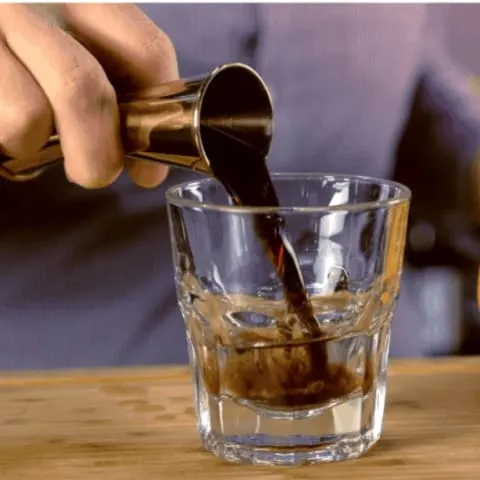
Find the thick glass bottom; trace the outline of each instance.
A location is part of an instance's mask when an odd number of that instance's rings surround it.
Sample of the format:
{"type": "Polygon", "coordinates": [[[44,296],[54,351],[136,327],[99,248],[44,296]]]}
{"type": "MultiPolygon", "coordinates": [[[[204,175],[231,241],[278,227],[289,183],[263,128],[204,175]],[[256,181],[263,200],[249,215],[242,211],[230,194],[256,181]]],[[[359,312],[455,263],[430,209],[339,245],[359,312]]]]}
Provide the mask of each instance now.
{"type": "Polygon", "coordinates": [[[219,437],[211,433],[200,432],[202,443],[205,449],[213,453],[226,461],[237,463],[244,463],[276,466],[296,466],[306,464],[341,461],[358,458],[373,446],[379,440],[380,435],[372,430],[368,430],[364,433],[357,435],[352,434],[339,436],[315,437],[299,436],[291,439],[295,446],[288,446],[285,442],[285,437],[273,437],[253,435],[247,438],[243,437],[219,437]]]}
{"type": "MultiPolygon", "coordinates": [[[[205,382],[200,368],[195,368],[195,401],[199,433],[204,447],[226,461],[273,465],[298,465],[307,463],[330,462],[358,458],[380,439],[382,429],[386,395],[386,379],[388,356],[389,328],[385,327],[370,336],[349,337],[342,339],[340,345],[335,344],[329,353],[330,358],[337,359],[351,371],[355,373],[359,381],[352,384],[355,388],[345,395],[335,396],[324,402],[302,406],[282,405],[233,395],[220,383],[217,389],[207,388],[211,384],[205,382]],[[368,382],[360,382],[368,376],[368,382]]],[[[269,385],[267,377],[261,377],[256,386],[269,385]]],[[[190,342],[192,359],[196,355],[190,342]]],[[[276,371],[267,371],[265,375],[278,373],[276,371]]],[[[268,390],[264,391],[267,399],[268,390]]]]}

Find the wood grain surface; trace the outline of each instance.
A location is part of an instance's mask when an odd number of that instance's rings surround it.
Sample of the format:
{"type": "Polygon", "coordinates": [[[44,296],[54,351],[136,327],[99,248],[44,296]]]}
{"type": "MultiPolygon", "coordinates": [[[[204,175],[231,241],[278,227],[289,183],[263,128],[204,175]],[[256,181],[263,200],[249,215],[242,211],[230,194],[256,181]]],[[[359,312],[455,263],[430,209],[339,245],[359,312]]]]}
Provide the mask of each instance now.
{"type": "Polygon", "coordinates": [[[201,448],[197,437],[188,371],[182,367],[123,370],[75,371],[49,373],[4,374],[0,378],[0,420],[2,432],[0,439],[0,479],[4,480],[79,480],[100,479],[104,480],[249,479],[272,480],[295,479],[354,479],[358,480],[437,479],[480,479],[480,357],[429,361],[394,361],[390,368],[389,397],[383,438],[373,450],[360,460],[327,465],[275,468],[225,464],[201,448]]]}

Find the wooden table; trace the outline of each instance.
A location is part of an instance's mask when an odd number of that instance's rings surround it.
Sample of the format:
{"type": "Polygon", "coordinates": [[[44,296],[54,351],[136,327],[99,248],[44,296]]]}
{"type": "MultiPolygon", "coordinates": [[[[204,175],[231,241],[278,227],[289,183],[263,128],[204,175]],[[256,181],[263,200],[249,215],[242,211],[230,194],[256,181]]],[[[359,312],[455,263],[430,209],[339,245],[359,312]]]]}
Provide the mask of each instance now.
{"type": "Polygon", "coordinates": [[[185,368],[171,368],[67,372],[3,375],[0,384],[1,405],[0,480],[82,480],[99,479],[103,480],[252,479],[270,480],[299,479],[413,480],[418,479],[480,479],[480,357],[429,361],[394,361],[390,369],[389,400],[383,438],[368,455],[359,460],[329,465],[308,466],[297,468],[274,468],[227,465],[201,449],[196,433],[189,375],[185,368]]]}

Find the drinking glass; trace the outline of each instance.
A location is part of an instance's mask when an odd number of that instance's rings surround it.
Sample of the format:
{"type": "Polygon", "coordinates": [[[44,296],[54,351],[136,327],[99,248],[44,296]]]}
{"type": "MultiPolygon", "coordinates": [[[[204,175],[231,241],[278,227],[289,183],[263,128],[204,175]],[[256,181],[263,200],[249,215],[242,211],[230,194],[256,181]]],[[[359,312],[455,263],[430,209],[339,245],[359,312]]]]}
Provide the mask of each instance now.
{"type": "Polygon", "coordinates": [[[172,247],[179,306],[185,321],[190,360],[194,383],[194,397],[199,435],[204,447],[226,461],[276,465],[291,465],[342,460],[359,457],[378,441],[381,435],[386,395],[386,379],[391,326],[401,276],[410,194],[407,188],[391,181],[359,176],[319,174],[274,174],[272,178],[281,207],[244,207],[235,205],[221,184],[211,177],[171,187],[167,193],[172,247]],[[296,258],[314,313],[315,335],[307,335],[299,320],[286,302],[284,288],[276,269],[256,231],[260,219],[282,218],[285,246],[296,258]]]}

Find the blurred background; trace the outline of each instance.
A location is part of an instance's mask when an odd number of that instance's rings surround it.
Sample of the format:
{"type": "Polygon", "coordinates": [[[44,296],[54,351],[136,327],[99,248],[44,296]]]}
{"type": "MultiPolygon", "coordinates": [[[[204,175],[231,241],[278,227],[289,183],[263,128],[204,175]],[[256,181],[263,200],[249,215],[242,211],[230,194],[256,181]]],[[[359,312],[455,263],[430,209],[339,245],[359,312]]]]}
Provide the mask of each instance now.
{"type": "MultiPolygon", "coordinates": [[[[464,4],[462,5],[445,5],[447,24],[447,46],[453,59],[472,74],[472,87],[479,96],[480,94],[480,57],[479,53],[480,37],[480,4],[464,4]]],[[[465,287],[465,319],[467,327],[463,350],[467,353],[480,353],[480,315],[475,300],[476,292],[472,287],[476,282],[476,271],[469,270],[468,276],[465,287]]]]}
{"type": "MultiPolygon", "coordinates": [[[[430,274],[438,277],[436,282],[432,282],[433,288],[425,296],[425,302],[430,302],[432,297],[442,293],[442,283],[445,292],[459,290],[459,316],[462,320],[461,333],[458,340],[457,353],[464,354],[480,354],[480,316],[476,300],[476,284],[477,270],[480,260],[480,231],[468,231],[454,240],[454,248],[439,249],[435,252],[429,250],[428,245],[434,229],[429,228],[428,221],[421,225],[413,219],[410,232],[408,256],[421,265],[431,263],[430,274]],[[459,269],[458,276],[452,275],[446,265],[459,269]],[[424,249],[420,246],[424,240],[424,249]]],[[[471,75],[471,87],[480,97],[480,28],[480,4],[447,4],[435,6],[436,13],[441,16],[445,27],[445,46],[452,60],[471,75]]],[[[442,331],[432,329],[432,344],[437,344],[437,354],[447,353],[442,351],[442,331]]],[[[435,316],[438,312],[431,310],[433,326],[435,316]]]]}
{"type": "MultiPolygon", "coordinates": [[[[476,300],[476,277],[480,259],[480,227],[466,218],[468,209],[456,203],[466,190],[465,161],[470,166],[480,135],[480,4],[428,4],[433,23],[425,22],[427,5],[345,5],[349,13],[335,5],[241,4],[148,4],[141,8],[170,35],[176,47],[183,76],[197,75],[227,61],[243,61],[257,68],[276,96],[278,134],[270,160],[275,171],[291,171],[294,158],[296,171],[310,171],[321,156],[322,170],[395,177],[413,190],[404,275],[406,288],[402,287],[392,346],[394,356],[421,356],[480,354],[480,317],[476,300]],[[447,53],[439,64],[444,75],[432,74],[432,64],[422,65],[422,52],[436,46],[447,53]],[[431,45],[430,30],[440,23],[438,45],[431,45]],[[438,89],[438,76],[448,78],[451,89],[438,89]],[[430,74],[418,78],[420,64],[430,74]],[[452,62],[464,70],[452,68],[452,62]]],[[[109,189],[91,193],[66,182],[61,164],[27,186],[2,182],[3,205],[0,244],[3,280],[0,296],[0,366],[4,368],[44,368],[173,363],[186,362],[185,331],[177,304],[167,228],[166,208],[163,200],[166,187],[187,179],[183,172],[173,170],[159,190],[137,190],[125,176],[109,189]]]]}
{"type": "Polygon", "coordinates": [[[447,35],[447,47],[453,59],[460,65],[473,73],[471,74],[480,76],[480,57],[478,45],[480,45],[480,31],[479,27],[480,21],[480,4],[456,4],[454,5],[442,5],[438,7],[445,12],[447,35]]]}

